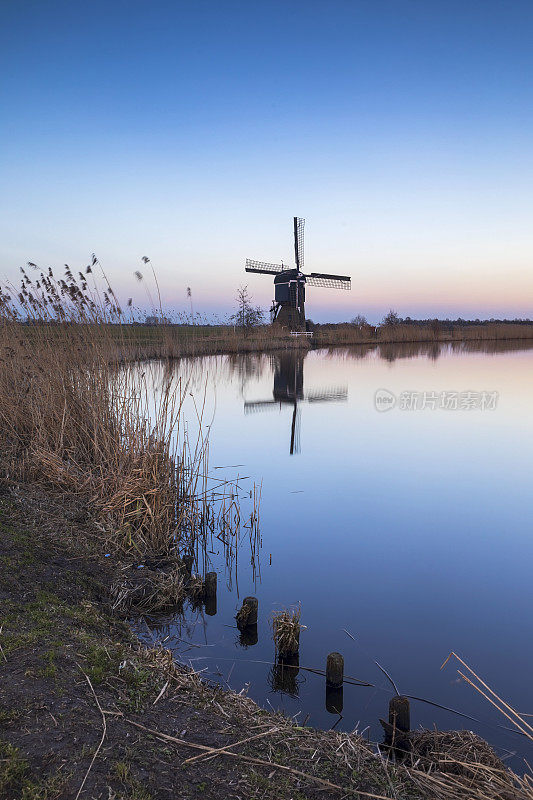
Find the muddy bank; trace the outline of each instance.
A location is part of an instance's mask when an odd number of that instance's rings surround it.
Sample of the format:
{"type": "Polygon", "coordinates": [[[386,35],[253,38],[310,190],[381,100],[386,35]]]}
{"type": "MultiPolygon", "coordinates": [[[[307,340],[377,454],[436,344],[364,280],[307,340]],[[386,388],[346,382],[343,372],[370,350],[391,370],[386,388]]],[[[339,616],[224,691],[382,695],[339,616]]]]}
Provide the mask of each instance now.
{"type": "Polygon", "coordinates": [[[5,494],[0,497],[0,675],[0,798],[7,800],[61,800],[68,797],[143,800],[162,798],[327,798],[332,797],[423,798],[524,798],[531,797],[502,766],[487,744],[471,734],[418,733],[413,740],[413,753],[402,765],[387,760],[359,736],[300,727],[280,715],[264,712],[247,698],[204,683],[196,674],[175,664],[163,648],[142,649],[123,620],[113,612],[110,591],[118,566],[101,557],[97,539],[84,535],[81,521],[65,519],[62,524],[39,504],[27,505],[5,494]]]}

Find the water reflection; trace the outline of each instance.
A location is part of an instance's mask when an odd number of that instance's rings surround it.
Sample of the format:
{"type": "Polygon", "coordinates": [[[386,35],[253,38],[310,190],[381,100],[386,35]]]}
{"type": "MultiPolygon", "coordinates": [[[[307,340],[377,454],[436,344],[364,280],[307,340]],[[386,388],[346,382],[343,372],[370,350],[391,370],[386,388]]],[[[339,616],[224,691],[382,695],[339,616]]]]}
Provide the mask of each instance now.
{"type": "MultiPolygon", "coordinates": [[[[210,465],[239,465],[233,472],[263,482],[261,508],[262,559],[260,581],[245,547],[238,552],[239,581],[232,580],[226,566],[223,543],[215,537],[210,540],[205,564],[197,554],[198,571],[218,570],[219,582],[216,617],[185,603],[184,616],[148,622],[155,637],[164,639],[178,657],[212,679],[240,691],[244,687],[258,703],[311,717],[308,724],[329,728],[341,712],[340,730],[369,727],[371,738],[382,737],[378,719],[385,717],[392,689],[374,662],[382,663],[402,691],[469,714],[468,726],[500,748],[521,749],[521,741],[503,729],[498,714],[448,667],[439,669],[451,649],[459,653],[511,704],[529,713],[533,708],[533,686],[529,678],[533,651],[524,610],[533,599],[530,577],[533,550],[530,476],[533,469],[532,437],[533,348],[529,343],[515,340],[494,342],[410,343],[347,347],[299,353],[253,354],[182,360],[171,365],[176,379],[198,396],[206,392],[205,421],[210,423],[210,465]],[[376,411],[373,398],[380,387],[393,391],[496,390],[501,398],[493,411],[376,411]],[[304,631],[299,665],[274,661],[270,613],[301,602],[304,631]],[[374,685],[366,687],[345,683],[343,694],[327,691],[322,674],[327,654],[335,650],[345,657],[345,673],[374,685]],[[234,618],[246,594],[258,597],[259,614],[256,629],[240,634],[234,618]],[[300,458],[290,458],[297,448],[299,409],[305,426],[300,458]],[[278,409],[278,414],[250,413],[278,409]]],[[[412,727],[461,728],[466,721],[441,708],[412,701],[412,727]]],[[[194,420],[193,398],[187,398],[186,419],[194,420]]],[[[250,493],[242,477],[240,496],[250,493]]]]}
{"type": "Polygon", "coordinates": [[[343,687],[332,687],[326,684],[325,707],[329,714],[342,714],[343,708],[343,687]]]}
{"type": "Polygon", "coordinates": [[[295,698],[299,696],[299,687],[302,679],[299,676],[299,654],[277,658],[270,671],[268,680],[272,691],[276,693],[283,693],[295,698]]]}
{"type": "Polygon", "coordinates": [[[257,644],[258,640],[258,628],[257,623],[253,623],[255,624],[250,624],[240,630],[239,635],[239,643],[242,647],[246,649],[253,646],[257,644]]]}
{"type": "Polygon", "coordinates": [[[264,411],[277,406],[289,405],[293,408],[290,429],[290,441],[289,450],[290,454],[300,453],[300,407],[301,402],[315,403],[338,402],[346,401],[348,397],[347,387],[324,388],[304,393],[304,362],[308,352],[289,351],[272,355],[273,375],[273,399],[250,401],[244,401],[244,410],[246,414],[260,411],[264,411]]]}
{"type": "Polygon", "coordinates": [[[209,616],[215,616],[217,612],[217,594],[205,597],[205,613],[209,616]]]}

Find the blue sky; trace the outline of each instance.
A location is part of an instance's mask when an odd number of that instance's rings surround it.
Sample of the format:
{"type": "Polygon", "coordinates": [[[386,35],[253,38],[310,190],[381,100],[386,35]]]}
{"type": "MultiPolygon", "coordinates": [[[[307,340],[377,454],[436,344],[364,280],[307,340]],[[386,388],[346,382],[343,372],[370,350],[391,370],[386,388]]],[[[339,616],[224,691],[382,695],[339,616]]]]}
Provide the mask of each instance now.
{"type": "Polygon", "coordinates": [[[347,319],[359,312],[377,320],[392,306],[405,316],[533,316],[533,128],[533,3],[527,2],[392,0],[332,0],[321,2],[71,2],[4,0],[0,8],[1,48],[1,154],[0,277],[16,278],[18,267],[29,260],[48,266],[83,266],[96,251],[118,293],[145,301],[132,275],[144,254],[152,257],[168,307],[185,309],[187,285],[200,312],[229,313],[238,285],[247,282],[256,302],[268,307],[273,293],[270,279],[243,272],[245,257],[276,261],[291,259],[291,216],[306,217],[306,261],[308,269],[352,275],[352,293],[313,289],[308,292],[307,315],[318,321],[347,319]]]}

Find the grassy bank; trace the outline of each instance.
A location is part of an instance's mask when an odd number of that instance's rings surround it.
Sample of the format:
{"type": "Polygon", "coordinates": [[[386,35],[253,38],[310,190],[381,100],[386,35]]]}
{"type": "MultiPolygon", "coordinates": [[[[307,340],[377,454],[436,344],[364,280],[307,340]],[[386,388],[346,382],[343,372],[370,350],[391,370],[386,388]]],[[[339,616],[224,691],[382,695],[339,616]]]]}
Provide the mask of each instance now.
{"type": "Polygon", "coordinates": [[[487,323],[476,324],[405,324],[374,326],[367,325],[361,326],[346,324],[312,326],[312,337],[296,337],[275,327],[261,326],[244,331],[228,326],[188,326],[184,325],[144,326],[126,326],[114,332],[114,338],[131,358],[176,358],[190,356],[272,351],[286,349],[308,349],[326,347],[357,345],[384,345],[388,344],[486,342],[533,340],[533,324],[521,323],[487,323]]]}
{"type": "Polygon", "coordinates": [[[5,495],[0,497],[0,675],[0,797],[6,800],[65,800],[72,798],[113,798],[117,800],[157,800],[164,798],[295,798],[412,798],[532,800],[531,788],[507,771],[486,744],[470,733],[441,734],[434,732],[414,734],[412,752],[402,764],[387,760],[358,735],[313,730],[259,709],[250,699],[204,683],[194,672],[174,664],[169,653],[160,647],[141,649],[126,624],[111,612],[108,592],[117,564],[100,558],[93,536],[80,522],[64,518],[64,508],[53,511],[35,496],[16,503],[5,495]]]}

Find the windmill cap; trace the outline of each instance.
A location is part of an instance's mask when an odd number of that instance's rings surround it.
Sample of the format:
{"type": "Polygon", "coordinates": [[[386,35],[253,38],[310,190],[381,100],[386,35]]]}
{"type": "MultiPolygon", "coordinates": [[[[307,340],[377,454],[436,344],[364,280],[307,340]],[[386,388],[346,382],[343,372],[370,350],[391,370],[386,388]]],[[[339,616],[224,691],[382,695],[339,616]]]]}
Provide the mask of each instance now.
{"type": "Polygon", "coordinates": [[[301,282],[305,282],[305,278],[301,275],[302,274],[298,275],[298,270],[294,269],[284,270],[276,275],[274,279],[274,284],[287,283],[292,280],[296,279],[298,277],[301,282]]]}

